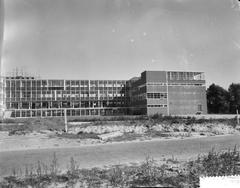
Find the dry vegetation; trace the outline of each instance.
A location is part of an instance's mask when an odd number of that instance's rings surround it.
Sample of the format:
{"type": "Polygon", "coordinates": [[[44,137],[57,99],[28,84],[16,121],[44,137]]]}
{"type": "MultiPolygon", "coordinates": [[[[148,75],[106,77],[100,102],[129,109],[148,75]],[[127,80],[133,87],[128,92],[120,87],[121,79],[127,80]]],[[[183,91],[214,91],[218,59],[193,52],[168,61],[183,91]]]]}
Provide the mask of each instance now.
{"type": "MultiPolygon", "coordinates": [[[[66,172],[60,171],[57,156],[54,154],[50,164],[45,164],[39,161],[34,165],[28,165],[23,169],[12,169],[12,176],[7,177],[0,183],[0,187],[67,187],[135,187],[139,185],[154,186],[193,187],[199,186],[199,177],[204,176],[231,175],[240,174],[240,157],[238,149],[234,148],[233,150],[224,151],[220,153],[213,150],[206,155],[200,156],[195,160],[187,162],[180,162],[173,158],[166,160],[164,164],[160,164],[152,158],[148,157],[140,164],[136,165],[124,166],[118,165],[103,169],[96,168],[90,169],[81,169],[81,164],[77,164],[75,160],[71,158],[66,172]]],[[[63,132],[64,126],[63,119],[58,118],[54,119],[31,119],[21,122],[10,124],[0,127],[2,131],[9,131],[9,135],[14,134],[27,134],[28,132],[46,130],[56,131],[58,137],[76,139],[101,139],[101,135],[117,132],[121,132],[121,136],[112,137],[107,140],[112,141],[134,140],[143,138],[168,137],[189,137],[195,134],[202,135],[210,135],[229,134],[239,132],[235,119],[202,119],[173,117],[157,115],[150,118],[130,119],[119,119],[103,120],[95,119],[90,123],[79,126],[73,125],[69,125],[69,133],[63,132]]]]}
{"type": "Polygon", "coordinates": [[[98,168],[88,169],[81,169],[80,167],[73,158],[71,158],[66,172],[61,172],[58,167],[58,160],[56,155],[54,154],[51,163],[46,165],[39,161],[34,165],[25,167],[25,169],[13,169],[12,176],[6,177],[4,179],[0,184],[1,187],[55,187],[131,187],[135,187],[140,185],[151,186],[185,187],[199,187],[199,176],[235,175],[240,174],[240,154],[236,147],[232,150],[217,152],[213,150],[206,155],[200,156],[195,160],[187,162],[180,162],[173,158],[166,160],[164,164],[160,164],[152,158],[148,157],[141,164],[127,166],[122,165],[118,165],[103,169],[98,168]]]}
{"type": "Polygon", "coordinates": [[[38,131],[45,130],[56,131],[56,136],[69,139],[101,139],[105,141],[120,141],[157,138],[170,138],[177,137],[181,138],[195,136],[209,136],[239,133],[239,130],[236,124],[236,119],[198,119],[191,117],[183,117],[163,116],[157,114],[151,117],[137,116],[139,117],[113,117],[105,119],[104,118],[82,119],[70,119],[68,134],[64,132],[64,123],[63,118],[41,119],[31,119],[23,120],[19,122],[0,127],[0,130],[9,132],[9,135],[17,135],[26,134],[33,131],[38,131]],[[79,125],[71,125],[71,122],[75,122],[78,121],[92,120],[88,123],[79,125]]]}
{"type": "Polygon", "coordinates": [[[57,118],[34,118],[32,119],[23,119],[19,120],[15,119],[5,120],[1,126],[0,127],[0,131],[8,131],[13,134],[19,132],[26,133],[34,131],[49,130],[53,131],[54,130],[59,131],[64,129],[64,123],[63,119],[57,118]]]}
{"type": "Polygon", "coordinates": [[[69,129],[69,134],[79,134],[90,133],[95,134],[100,137],[105,134],[111,134],[107,141],[121,141],[141,139],[161,138],[165,137],[166,138],[180,137],[181,138],[195,136],[209,136],[231,134],[236,133],[240,133],[236,126],[236,119],[219,119],[215,120],[211,119],[201,119],[176,117],[156,115],[150,118],[138,120],[112,121],[96,121],[80,126],[73,127],[69,129]],[[115,133],[115,136],[111,136],[115,133]]]}

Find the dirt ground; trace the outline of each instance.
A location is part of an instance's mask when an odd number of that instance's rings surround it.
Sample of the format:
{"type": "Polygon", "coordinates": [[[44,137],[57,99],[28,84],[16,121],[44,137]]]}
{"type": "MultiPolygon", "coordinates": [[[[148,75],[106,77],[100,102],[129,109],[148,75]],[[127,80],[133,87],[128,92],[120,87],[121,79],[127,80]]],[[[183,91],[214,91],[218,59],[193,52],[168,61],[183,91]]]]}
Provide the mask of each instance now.
{"type": "Polygon", "coordinates": [[[52,161],[53,153],[56,153],[60,169],[64,170],[69,163],[71,156],[77,161],[81,168],[103,167],[107,165],[136,163],[144,160],[146,156],[150,156],[159,161],[163,161],[172,157],[176,158],[180,161],[185,161],[196,158],[200,153],[201,155],[210,151],[214,148],[216,151],[227,150],[234,147],[236,145],[239,149],[240,138],[240,134],[233,134],[231,135],[221,135],[209,137],[205,136],[198,138],[188,138],[182,139],[178,138],[172,139],[165,139],[159,140],[159,139],[144,141],[123,142],[94,145],[85,145],[74,147],[69,147],[72,145],[68,145],[68,148],[62,148],[61,146],[47,149],[27,149],[19,151],[10,151],[0,152],[0,177],[11,174],[13,168],[20,169],[20,168],[24,169],[26,165],[36,165],[38,161],[48,164],[52,161]]]}
{"type": "MultiPolygon", "coordinates": [[[[50,130],[47,129],[43,130],[32,130],[28,132],[24,132],[26,129],[18,135],[16,132],[12,133],[12,129],[9,131],[0,131],[0,152],[7,151],[13,151],[35,149],[64,148],[78,147],[83,146],[109,144],[113,143],[136,142],[150,140],[182,139],[187,138],[195,138],[220,135],[239,134],[240,131],[232,126],[221,123],[204,123],[200,124],[194,123],[190,125],[182,124],[181,123],[165,124],[158,123],[151,125],[145,123],[147,122],[133,122],[135,123],[127,122],[121,122],[96,123],[69,123],[69,129],[67,134],[60,129],[52,129],[52,125],[50,130]]],[[[49,126],[48,122],[40,126],[47,127],[49,126]],[[48,123],[48,126],[44,125],[48,123]]],[[[57,123],[53,125],[57,127],[57,123]]]]}

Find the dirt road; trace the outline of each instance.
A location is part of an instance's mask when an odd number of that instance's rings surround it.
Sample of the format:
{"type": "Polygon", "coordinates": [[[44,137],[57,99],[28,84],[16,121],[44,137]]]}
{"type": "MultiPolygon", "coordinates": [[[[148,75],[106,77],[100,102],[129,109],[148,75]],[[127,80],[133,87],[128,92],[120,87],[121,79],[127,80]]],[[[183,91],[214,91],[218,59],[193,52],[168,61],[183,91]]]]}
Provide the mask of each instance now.
{"type": "Polygon", "coordinates": [[[0,152],[0,177],[2,177],[11,174],[13,167],[17,169],[22,168],[23,172],[26,164],[36,164],[38,160],[48,164],[51,160],[54,152],[56,152],[59,164],[61,169],[65,169],[69,162],[72,156],[80,164],[80,168],[101,167],[105,165],[119,164],[143,161],[146,157],[148,155],[158,160],[162,160],[165,158],[170,158],[173,156],[180,160],[186,160],[197,157],[198,154],[202,154],[208,152],[214,147],[217,151],[234,147],[235,145],[240,146],[240,135],[230,135],[226,136],[218,136],[210,137],[194,138],[179,140],[151,141],[147,141],[128,143],[118,143],[94,146],[82,146],[78,148],[41,149],[37,150],[16,151],[0,152]]]}

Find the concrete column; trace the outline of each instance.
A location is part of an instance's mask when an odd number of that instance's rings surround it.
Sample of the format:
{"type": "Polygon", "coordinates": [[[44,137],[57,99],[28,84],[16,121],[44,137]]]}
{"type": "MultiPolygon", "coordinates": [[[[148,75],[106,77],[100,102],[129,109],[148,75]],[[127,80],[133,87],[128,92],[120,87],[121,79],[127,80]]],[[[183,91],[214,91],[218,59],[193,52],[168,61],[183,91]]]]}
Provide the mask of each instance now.
{"type": "Polygon", "coordinates": [[[169,104],[169,96],[168,83],[168,73],[166,70],[166,82],[167,96],[167,115],[170,115],[170,112],[169,107],[170,109],[169,104]]]}
{"type": "Polygon", "coordinates": [[[64,116],[65,128],[65,132],[69,131],[68,130],[67,121],[67,111],[65,107],[64,112],[64,116]]]}

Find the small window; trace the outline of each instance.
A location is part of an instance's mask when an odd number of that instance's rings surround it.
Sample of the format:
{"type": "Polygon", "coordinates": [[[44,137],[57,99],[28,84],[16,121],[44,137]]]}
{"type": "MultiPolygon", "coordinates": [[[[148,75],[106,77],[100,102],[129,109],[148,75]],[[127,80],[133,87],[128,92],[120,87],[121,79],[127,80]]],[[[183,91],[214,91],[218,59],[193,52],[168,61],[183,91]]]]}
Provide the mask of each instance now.
{"type": "Polygon", "coordinates": [[[198,106],[198,111],[202,111],[202,105],[200,103],[198,106]]]}

